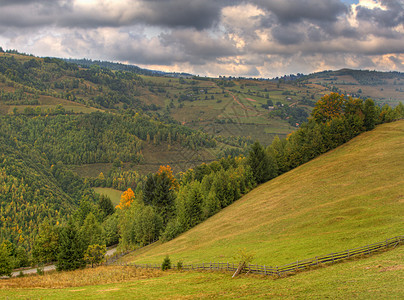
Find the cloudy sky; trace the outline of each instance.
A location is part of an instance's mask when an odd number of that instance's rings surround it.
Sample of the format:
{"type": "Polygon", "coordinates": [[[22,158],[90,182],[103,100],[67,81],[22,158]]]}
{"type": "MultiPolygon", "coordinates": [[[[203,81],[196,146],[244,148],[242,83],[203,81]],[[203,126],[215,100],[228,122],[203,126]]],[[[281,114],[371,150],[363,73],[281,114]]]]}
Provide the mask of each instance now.
{"type": "Polygon", "coordinates": [[[404,71],[404,0],[177,0],[0,0],[0,46],[4,49],[14,49],[39,56],[45,56],[98,59],[133,64],[143,67],[166,71],[185,72],[210,76],[228,75],[235,76],[270,77],[293,73],[308,73],[329,69],[351,68],[360,69],[404,71]]]}

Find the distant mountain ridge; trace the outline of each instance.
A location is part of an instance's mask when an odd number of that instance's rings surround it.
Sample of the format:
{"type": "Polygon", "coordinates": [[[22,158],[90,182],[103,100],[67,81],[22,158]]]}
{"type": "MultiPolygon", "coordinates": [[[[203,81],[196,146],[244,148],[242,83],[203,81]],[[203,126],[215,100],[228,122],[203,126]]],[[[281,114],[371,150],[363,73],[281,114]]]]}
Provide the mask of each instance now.
{"type": "Polygon", "coordinates": [[[106,68],[111,70],[122,71],[127,71],[142,75],[157,76],[181,77],[185,76],[186,77],[191,77],[194,75],[187,73],[183,73],[167,72],[156,70],[152,70],[139,67],[135,65],[119,63],[114,62],[97,60],[87,59],[83,58],[83,59],[62,58],[64,61],[82,66],[83,67],[89,67],[93,65],[97,65],[103,68],[106,68]]]}

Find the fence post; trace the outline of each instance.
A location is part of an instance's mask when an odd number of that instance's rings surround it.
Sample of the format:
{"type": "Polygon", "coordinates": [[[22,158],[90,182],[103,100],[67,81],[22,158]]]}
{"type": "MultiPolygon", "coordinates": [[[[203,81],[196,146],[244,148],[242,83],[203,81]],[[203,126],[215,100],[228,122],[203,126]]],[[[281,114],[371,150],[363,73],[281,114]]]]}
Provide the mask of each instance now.
{"type": "Polygon", "coordinates": [[[318,267],[318,256],[316,256],[316,264],[318,267]]]}
{"type": "Polygon", "coordinates": [[[278,277],[280,277],[279,268],[277,265],[276,270],[277,268],[277,273],[278,277]]]}
{"type": "Polygon", "coordinates": [[[267,275],[266,266],[267,265],[264,265],[264,269],[265,275],[267,275]]]}

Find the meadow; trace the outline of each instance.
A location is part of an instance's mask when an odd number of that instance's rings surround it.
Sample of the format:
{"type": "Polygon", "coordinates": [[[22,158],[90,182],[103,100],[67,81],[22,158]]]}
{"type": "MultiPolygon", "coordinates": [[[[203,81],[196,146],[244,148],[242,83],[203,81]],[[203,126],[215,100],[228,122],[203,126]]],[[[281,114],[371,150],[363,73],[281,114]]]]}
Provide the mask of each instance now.
{"type": "Polygon", "coordinates": [[[404,279],[404,246],[394,250],[385,252],[363,259],[349,261],[300,273],[285,278],[277,279],[270,277],[247,275],[240,275],[232,280],[231,273],[219,272],[184,272],[149,270],[141,270],[130,267],[106,267],[68,272],[62,274],[52,273],[48,275],[17,278],[0,281],[0,298],[9,299],[82,299],[196,299],[215,298],[231,299],[235,298],[250,299],[326,299],[398,299],[402,297],[404,290],[402,283],[404,279]]]}

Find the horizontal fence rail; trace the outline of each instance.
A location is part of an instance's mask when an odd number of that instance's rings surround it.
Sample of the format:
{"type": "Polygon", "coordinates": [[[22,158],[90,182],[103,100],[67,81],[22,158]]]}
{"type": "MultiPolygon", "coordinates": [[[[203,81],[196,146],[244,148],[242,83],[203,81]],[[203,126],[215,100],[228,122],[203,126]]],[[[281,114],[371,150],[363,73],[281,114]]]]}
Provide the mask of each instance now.
{"type": "MultiPolygon", "coordinates": [[[[371,244],[361,247],[315,257],[310,259],[300,260],[292,263],[274,267],[263,265],[254,265],[250,264],[244,267],[242,271],[244,273],[249,273],[274,276],[280,276],[325,264],[330,264],[355,257],[367,255],[387,249],[394,248],[400,245],[404,244],[404,236],[396,236],[398,237],[391,238],[379,243],[371,244]]],[[[221,263],[209,262],[211,263],[187,264],[183,264],[179,266],[174,265],[171,269],[192,270],[221,271],[228,271],[235,272],[239,268],[239,264],[229,263],[221,263]]],[[[119,264],[126,266],[132,266],[142,268],[161,269],[161,264],[119,264]]]]}

